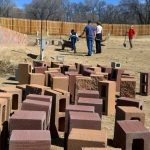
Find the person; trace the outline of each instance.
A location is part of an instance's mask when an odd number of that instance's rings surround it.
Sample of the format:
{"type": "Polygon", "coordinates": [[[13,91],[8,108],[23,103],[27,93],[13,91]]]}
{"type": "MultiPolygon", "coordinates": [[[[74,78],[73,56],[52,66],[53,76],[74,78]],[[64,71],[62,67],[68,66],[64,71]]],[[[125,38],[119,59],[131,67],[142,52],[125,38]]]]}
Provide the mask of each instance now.
{"type": "Polygon", "coordinates": [[[76,41],[80,39],[78,39],[78,34],[76,33],[74,29],[72,29],[70,33],[69,41],[70,39],[71,41],[71,45],[72,51],[74,51],[75,54],[76,52],[76,41]]]}
{"type": "Polygon", "coordinates": [[[85,34],[83,33],[86,33],[86,38],[87,44],[88,52],[87,56],[91,56],[93,53],[93,43],[95,35],[95,28],[91,25],[91,21],[89,20],[87,25],[85,27],[83,31],[79,37],[81,37],[85,34]]]}
{"type": "Polygon", "coordinates": [[[96,53],[101,53],[101,48],[102,34],[102,28],[103,30],[101,23],[99,22],[97,22],[96,32],[96,36],[95,40],[96,44],[96,53]]]}
{"type": "Polygon", "coordinates": [[[133,48],[133,44],[132,41],[135,35],[135,32],[134,27],[135,26],[131,25],[129,31],[128,30],[128,35],[130,47],[131,50],[133,48]]]}

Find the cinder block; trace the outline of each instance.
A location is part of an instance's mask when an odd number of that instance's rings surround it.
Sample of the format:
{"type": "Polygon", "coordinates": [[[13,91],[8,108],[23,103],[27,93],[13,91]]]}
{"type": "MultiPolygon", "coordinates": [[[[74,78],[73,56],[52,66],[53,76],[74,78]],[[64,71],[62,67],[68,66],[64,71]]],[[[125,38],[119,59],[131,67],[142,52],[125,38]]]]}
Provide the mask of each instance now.
{"type": "Polygon", "coordinates": [[[66,133],[70,132],[68,131],[69,117],[69,111],[84,112],[89,112],[94,113],[95,111],[95,110],[94,106],[90,106],[78,105],[69,105],[66,107],[65,118],[65,133],[66,133]]]}
{"type": "Polygon", "coordinates": [[[46,130],[14,130],[11,135],[9,145],[9,150],[50,150],[51,144],[51,139],[50,132],[46,130]]]}
{"type": "Polygon", "coordinates": [[[140,94],[142,95],[146,95],[146,96],[150,95],[150,72],[141,72],[140,75],[140,94]]]}
{"type": "Polygon", "coordinates": [[[109,76],[112,72],[112,67],[105,66],[98,64],[97,63],[97,67],[100,67],[101,68],[101,72],[104,72],[109,74],[109,76]]]}
{"type": "Polygon", "coordinates": [[[20,84],[29,84],[29,73],[33,72],[32,71],[32,69],[31,64],[25,63],[20,63],[18,66],[19,71],[18,69],[19,77],[19,81],[18,79],[19,83],[20,84]]]}
{"type": "Polygon", "coordinates": [[[40,73],[32,73],[28,74],[30,75],[30,84],[36,84],[44,86],[45,84],[45,75],[40,73]]]}
{"type": "Polygon", "coordinates": [[[22,102],[22,90],[16,88],[16,87],[11,86],[9,87],[2,87],[0,88],[0,92],[2,92],[11,93],[12,95],[12,106],[11,110],[13,111],[18,110],[20,110],[22,102]]]}
{"type": "Polygon", "coordinates": [[[16,85],[16,89],[17,88],[22,90],[22,100],[23,102],[26,98],[26,84],[21,84],[23,85],[19,84],[21,85],[16,85]]]}
{"type": "Polygon", "coordinates": [[[59,68],[48,68],[48,71],[51,72],[61,72],[61,69],[59,68]]]}
{"type": "Polygon", "coordinates": [[[86,64],[82,65],[84,64],[80,64],[80,67],[79,74],[83,74],[84,70],[90,67],[92,66],[88,64],[86,64]]]}
{"type": "Polygon", "coordinates": [[[51,66],[51,62],[47,62],[39,60],[38,61],[36,60],[37,61],[33,60],[33,66],[36,67],[50,67],[51,66]]]}
{"type": "Polygon", "coordinates": [[[82,150],[82,147],[93,147],[97,148],[106,147],[107,143],[107,135],[106,131],[101,130],[97,130],[81,129],[77,129],[73,128],[70,133],[69,137],[68,138],[68,150],[82,150]]]}
{"type": "Polygon", "coordinates": [[[143,108],[143,104],[145,103],[141,100],[131,98],[121,97],[119,98],[118,98],[116,102],[116,106],[133,106],[138,108],[142,110],[143,108]]]}
{"type": "Polygon", "coordinates": [[[69,111],[69,134],[72,129],[73,128],[88,129],[97,130],[101,130],[101,121],[100,117],[98,113],[84,112],[79,112],[69,111]]]}
{"type": "Polygon", "coordinates": [[[92,70],[85,68],[82,73],[83,76],[91,76],[91,74],[95,74],[96,73],[92,70]]]}
{"type": "Polygon", "coordinates": [[[26,99],[23,103],[21,109],[22,110],[37,111],[42,111],[46,112],[46,127],[49,127],[50,126],[50,122],[51,110],[51,102],[36,101],[34,100],[26,99]]]}
{"type": "MultiPolygon", "coordinates": [[[[51,67],[53,68],[57,68],[55,67],[56,65],[57,64],[63,64],[63,62],[59,61],[51,61],[51,67]]],[[[59,68],[59,67],[58,66],[58,68],[59,68]]]]}
{"type": "MultiPolygon", "coordinates": [[[[4,99],[2,98],[6,99],[7,103],[7,110],[6,119],[8,122],[9,118],[12,108],[12,94],[8,93],[0,92],[0,100],[1,98],[4,99]]],[[[6,109],[5,107],[4,110],[6,109]]]]}
{"type": "Polygon", "coordinates": [[[63,135],[64,134],[65,124],[65,114],[66,106],[69,105],[70,95],[70,93],[69,92],[58,89],[54,90],[45,90],[45,93],[43,94],[47,95],[52,96],[52,107],[51,114],[50,129],[52,137],[58,137],[63,135]]]}
{"type": "Polygon", "coordinates": [[[99,85],[99,90],[100,98],[104,99],[103,100],[103,111],[105,115],[114,115],[115,113],[115,101],[116,87],[116,83],[113,81],[100,81],[98,87],[99,85]]]}
{"type": "Polygon", "coordinates": [[[94,70],[94,74],[100,74],[101,72],[101,68],[99,67],[89,67],[88,69],[92,70],[93,72],[94,70]]]}
{"type": "Polygon", "coordinates": [[[46,113],[43,111],[28,111],[18,110],[20,111],[16,111],[10,118],[9,123],[10,131],[15,130],[45,130],[46,128],[46,113]]]}
{"type": "Polygon", "coordinates": [[[27,94],[27,99],[39,101],[48,102],[52,103],[52,96],[41,95],[33,94],[29,94],[28,96],[27,94]]]}
{"type": "Polygon", "coordinates": [[[123,150],[119,148],[97,148],[93,147],[89,148],[83,147],[82,150],[123,150]]]}
{"type": "Polygon", "coordinates": [[[40,73],[44,74],[45,72],[46,70],[47,72],[47,67],[34,67],[34,73],[40,73]]]}
{"type": "Polygon", "coordinates": [[[36,84],[29,84],[31,85],[26,85],[26,95],[30,94],[34,94],[43,95],[45,91],[45,90],[50,89],[50,87],[38,85],[36,84]]]}
{"type": "Polygon", "coordinates": [[[96,114],[97,112],[102,119],[103,105],[103,100],[102,99],[94,98],[87,98],[79,97],[78,102],[79,105],[92,106],[94,106],[96,114]]]}
{"type": "Polygon", "coordinates": [[[66,71],[76,71],[76,67],[75,64],[71,65],[70,63],[70,65],[66,65],[64,64],[62,68],[61,66],[61,72],[65,74],[66,71]]]}
{"type": "Polygon", "coordinates": [[[144,125],[145,119],[145,113],[141,110],[140,109],[135,107],[121,106],[117,106],[116,109],[116,119],[115,119],[116,121],[121,120],[138,120],[142,122],[144,125]]]}
{"type": "Polygon", "coordinates": [[[120,89],[120,96],[123,97],[135,98],[136,93],[135,89],[136,91],[136,80],[131,78],[121,78],[120,89]]]}
{"type": "Polygon", "coordinates": [[[52,78],[52,85],[51,83],[52,87],[51,85],[52,89],[56,90],[54,89],[61,89],[65,91],[68,91],[69,83],[69,77],[67,76],[58,76],[60,77],[55,76],[53,77],[52,78]]]}
{"type": "Polygon", "coordinates": [[[119,147],[123,149],[124,150],[149,150],[150,148],[150,141],[149,143],[150,135],[150,131],[144,127],[143,123],[139,122],[141,121],[133,120],[125,120],[123,121],[117,121],[114,134],[114,143],[115,147],[119,147]]]}

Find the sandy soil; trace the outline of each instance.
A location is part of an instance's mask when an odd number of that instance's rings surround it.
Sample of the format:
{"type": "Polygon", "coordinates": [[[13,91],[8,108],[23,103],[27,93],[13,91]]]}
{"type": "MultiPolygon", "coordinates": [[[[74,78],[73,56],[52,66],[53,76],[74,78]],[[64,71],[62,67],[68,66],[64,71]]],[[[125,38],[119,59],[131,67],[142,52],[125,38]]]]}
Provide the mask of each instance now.
{"type": "MultiPolygon", "coordinates": [[[[127,42],[127,46],[125,49],[123,46],[124,37],[110,37],[110,39],[103,44],[107,45],[102,47],[102,49],[103,49],[101,54],[95,54],[91,57],[85,56],[87,52],[86,43],[85,39],[80,39],[78,43],[77,44],[77,53],[75,54],[71,52],[69,48],[67,48],[63,51],[62,49],[61,51],[61,46],[57,46],[51,45],[46,47],[45,54],[45,60],[51,60],[53,56],[54,58],[59,55],[64,56],[64,63],[70,63],[79,62],[85,64],[90,64],[94,66],[96,66],[96,64],[108,65],[109,66],[112,61],[116,61],[121,63],[122,67],[126,69],[126,72],[129,72],[136,75],[137,84],[136,88],[136,92],[139,92],[139,72],[142,71],[150,71],[150,40],[149,36],[145,36],[141,37],[137,37],[134,41],[134,47],[131,51],[129,48],[129,44],[127,42]]],[[[5,46],[7,47],[1,47],[0,50],[1,51],[0,60],[3,59],[11,61],[12,64],[16,65],[21,62],[28,61],[32,61],[32,60],[31,56],[38,55],[39,53],[39,47],[37,46],[32,46],[20,47],[22,46],[14,47],[16,46],[9,47],[5,46]]],[[[146,115],[146,118],[145,125],[149,130],[150,128],[150,96],[144,96],[136,95],[136,98],[143,100],[144,100],[144,111],[146,115]]],[[[113,138],[114,120],[114,116],[103,116],[102,127],[108,130],[108,138],[111,139],[113,138]]],[[[54,143],[52,146],[52,150],[59,150],[63,149],[62,147],[58,146],[56,146],[59,141],[54,141],[54,143]]],[[[4,86],[4,83],[7,83],[8,79],[7,81],[8,76],[7,76],[0,79],[0,86],[4,86]]],[[[31,43],[35,41],[35,37],[29,37],[31,43]]],[[[49,37],[52,38],[54,37],[49,37]]]]}

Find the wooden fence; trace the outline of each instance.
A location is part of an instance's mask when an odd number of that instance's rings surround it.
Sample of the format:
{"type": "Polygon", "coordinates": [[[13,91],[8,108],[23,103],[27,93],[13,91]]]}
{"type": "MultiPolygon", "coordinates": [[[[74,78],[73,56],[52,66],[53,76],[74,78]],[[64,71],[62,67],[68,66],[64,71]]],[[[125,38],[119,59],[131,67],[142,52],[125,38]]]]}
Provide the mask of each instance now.
{"type": "MultiPolygon", "coordinates": [[[[41,32],[41,21],[39,20],[21,19],[11,18],[0,18],[0,25],[7,28],[20,32],[26,34],[36,34],[41,32]]],[[[83,23],[75,23],[69,22],[51,21],[44,21],[46,20],[42,21],[42,30],[44,34],[55,35],[68,35],[71,29],[75,29],[79,34],[83,31],[84,27],[87,24],[83,23]]],[[[103,24],[104,35],[105,34],[109,33],[112,35],[117,36],[123,36],[129,27],[129,25],[121,24],[103,24]]],[[[135,28],[138,35],[150,35],[150,25],[135,25],[135,28]]]]}

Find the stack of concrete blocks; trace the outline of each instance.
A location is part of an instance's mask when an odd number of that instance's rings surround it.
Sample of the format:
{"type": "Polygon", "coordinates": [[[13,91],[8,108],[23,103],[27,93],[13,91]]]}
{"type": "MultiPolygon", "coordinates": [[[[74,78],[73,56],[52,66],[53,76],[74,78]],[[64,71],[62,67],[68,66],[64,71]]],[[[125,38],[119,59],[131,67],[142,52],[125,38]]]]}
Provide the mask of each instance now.
{"type": "Polygon", "coordinates": [[[1,34],[0,38],[1,36],[0,40],[0,44],[3,45],[8,45],[6,46],[13,45],[19,45],[24,46],[22,45],[26,46],[27,45],[28,37],[26,34],[24,34],[11,30],[7,28],[1,27],[0,25],[0,34],[1,34]]]}
{"type": "Polygon", "coordinates": [[[26,98],[26,84],[21,84],[23,85],[16,85],[16,88],[20,89],[21,91],[22,89],[22,100],[23,102],[26,98]]]}
{"type": "Polygon", "coordinates": [[[50,87],[38,85],[36,84],[29,84],[31,85],[26,85],[26,95],[30,94],[34,94],[43,95],[46,89],[50,89],[50,87]]]}
{"type": "Polygon", "coordinates": [[[50,129],[52,137],[60,137],[64,134],[65,126],[65,114],[66,106],[69,105],[70,97],[70,93],[66,91],[58,89],[54,89],[56,90],[45,90],[45,93],[43,94],[47,95],[52,96],[52,108],[51,112],[50,129]]]}
{"type": "Polygon", "coordinates": [[[107,145],[107,135],[106,131],[101,130],[97,130],[81,129],[77,129],[73,128],[70,133],[68,139],[67,149],[70,150],[82,150],[82,147],[90,147],[101,148],[101,147],[105,148],[107,145]]]}
{"type": "Polygon", "coordinates": [[[120,87],[121,77],[124,72],[124,70],[122,69],[112,69],[112,72],[110,78],[111,81],[116,81],[116,91],[119,92],[120,92],[120,87]]]}
{"type": "Polygon", "coordinates": [[[123,97],[135,98],[136,93],[135,89],[136,91],[136,80],[133,78],[121,78],[120,89],[120,96],[123,97]]]}
{"type": "Polygon", "coordinates": [[[118,98],[116,102],[116,106],[131,106],[136,107],[142,110],[143,110],[143,105],[145,103],[141,100],[131,98],[121,97],[119,98],[118,98]]]}
{"type": "Polygon", "coordinates": [[[103,99],[103,111],[105,115],[114,115],[115,113],[115,103],[116,87],[116,83],[113,81],[100,81],[98,86],[99,90],[100,98],[103,99]]]}
{"type": "Polygon", "coordinates": [[[11,93],[12,95],[12,108],[11,109],[13,113],[15,110],[20,110],[21,109],[22,99],[22,90],[15,88],[17,87],[10,86],[8,87],[2,87],[0,88],[0,92],[11,93]]]}
{"type": "Polygon", "coordinates": [[[64,75],[66,71],[67,72],[70,71],[68,72],[72,71],[70,72],[77,71],[76,68],[75,64],[71,65],[70,63],[70,65],[66,65],[64,64],[62,68],[61,66],[61,71],[64,75]]]}
{"type": "Polygon", "coordinates": [[[30,80],[29,79],[30,76],[29,73],[32,73],[32,68],[31,64],[27,63],[20,63],[18,66],[18,70],[19,78],[18,76],[19,80],[18,78],[19,84],[29,84],[30,80]]]}
{"type": "Polygon", "coordinates": [[[28,99],[26,99],[23,103],[21,109],[21,110],[32,111],[44,111],[46,114],[46,128],[49,128],[50,124],[51,109],[51,105],[52,101],[51,103],[52,100],[48,102],[34,100],[28,99]]]}
{"type": "Polygon", "coordinates": [[[30,84],[36,84],[44,86],[45,84],[45,75],[42,73],[31,73],[30,72],[29,77],[30,84]]]}
{"type": "Polygon", "coordinates": [[[141,110],[139,108],[126,106],[117,106],[116,109],[116,117],[115,119],[116,121],[121,120],[138,120],[142,122],[144,126],[145,118],[145,113],[141,110]]]}
{"type": "MultiPolygon", "coordinates": [[[[83,75],[85,70],[89,68],[90,67],[92,66],[88,64],[83,64],[85,65],[81,64],[78,64],[80,65],[79,68],[79,73],[83,75]]],[[[92,71],[92,70],[91,69],[91,71],[92,71]]]]}
{"type": "Polygon", "coordinates": [[[10,117],[9,124],[10,131],[15,130],[45,130],[46,128],[46,113],[43,111],[26,111],[20,110],[18,111],[17,111],[10,117]]]}
{"type": "Polygon", "coordinates": [[[115,147],[122,148],[122,150],[149,150],[150,148],[150,141],[149,143],[150,135],[150,131],[144,127],[143,123],[137,120],[125,120],[123,121],[117,121],[116,124],[114,134],[114,143],[115,147]]]}
{"type": "Polygon", "coordinates": [[[63,66],[63,62],[59,61],[51,61],[51,68],[61,68],[63,66]]]}
{"type": "Polygon", "coordinates": [[[32,149],[37,150],[50,150],[51,143],[51,139],[50,132],[45,130],[14,130],[11,135],[9,145],[9,150],[34,150],[32,149]]]}
{"type": "Polygon", "coordinates": [[[73,104],[75,103],[75,94],[76,80],[76,76],[83,76],[80,74],[77,73],[79,72],[64,72],[66,73],[64,74],[69,76],[69,87],[68,87],[70,94],[70,103],[73,104]]]}
{"type": "Polygon", "coordinates": [[[82,150],[123,150],[119,148],[109,148],[111,147],[107,148],[97,148],[93,147],[89,148],[83,147],[82,150]]]}
{"type": "Polygon", "coordinates": [[[143,95],[147,96],[150,95],[150,72],[141,72],[140,75],[140,94],[143,95]]]}
{"type": "Polygon", "coordinates": [[[105,66],[98,64],[97,63],[97,67],[100,67],[101,68],[101,72],[106,73],[108,73],[108,78],[110,79],[112,71],[112,68],[110,67],[105,66]]]}
{"type": "Polygon", "coordinates": [[[95,110],[95,112],[99,114],[100,118],[102,118],[103,106],[103,100],[98,98],[89,98],[79,97],[78,101],[77,102],[78,105],[93,106],[94,106],[95,110]]]}
{"type": "Polygon", "coordinates": [[[44,74],[45,72],[46,70],[47,72],[47,67],[34,67],[34,68],[33,72],[36,73],[40,73],[44,74]]]}

